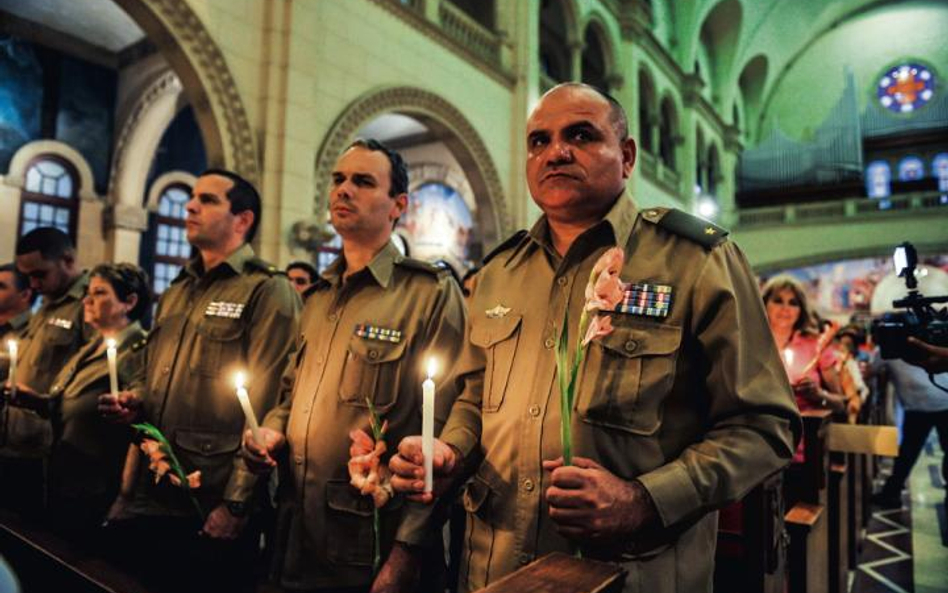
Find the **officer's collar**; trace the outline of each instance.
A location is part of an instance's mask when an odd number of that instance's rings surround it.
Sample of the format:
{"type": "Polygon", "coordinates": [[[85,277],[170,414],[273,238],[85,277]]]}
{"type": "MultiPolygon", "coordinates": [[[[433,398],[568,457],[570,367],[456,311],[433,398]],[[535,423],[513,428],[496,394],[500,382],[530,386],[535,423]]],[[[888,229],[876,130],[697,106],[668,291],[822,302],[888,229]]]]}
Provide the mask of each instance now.
{"type": "MultiPolygon", "coordinates": [[[[48,304],[52,305],[61,303],[67,300],[72,300],[81,301],[86,295],[89,279],[89,275],[88,271],[83,271],[80,275],[75,278],[64,293],[54,299],[49,299],[48,304]]],[[[44,305],[47,304],[45,296],[44,298],[44,305]]]]}
{"type": "Polygon", "coordinates": [[[24,328],[29,322],[31,315],[31,311],[28,307],[27,309],[8,320],[2,327],[8,328],[11,331],[18,332],[24,328]]]}
{"type": "MultiPolygon", "coordinates": [[[[627,244],[638,214],[638,210],[632,198],[627,192],[623,191],[607,213],[601,220],[583,232],[576,240],[595,234],[599,234],[606,229],[611,232],[615,245],[623,247],[627,244]]],[[[551,253],[557,253],[552,245],[547,215],[542,215],[530,230],[521,243],[517,245],[505,263],[506,267],[513,267],[517,265],[529,254],[538,248],[544,249],[551,253]]]]}
{"type": "MultiPolygon", "coordinates": [[[[255,256],[255,252],[249,243],[244,243],[210,271],[213,272],[219,268],[226,270],[227,268],[234,274],[239,274],[243,271],[245,263],[255,256]]],[[[197,278],[199,278],[207,273],[204,269],[204,262],[199,252],[197,255],[190,260],[184,269],[187,273],[197,278]]]]}
{"type": "MultiPolygon", "coordinates": [[[[401,261],[403,257],[392,241],[388,241],[373,258],[365,268],[378,284],[383,288],[387,288],[391,280],[395,264],[401,261]]],[[[345,257],[343,252],[319,275],[333,286],[339,284],[346,269],[345,257]]],[[[360,274],[364,271],[361,270],[355,274],[360,274]]]]}

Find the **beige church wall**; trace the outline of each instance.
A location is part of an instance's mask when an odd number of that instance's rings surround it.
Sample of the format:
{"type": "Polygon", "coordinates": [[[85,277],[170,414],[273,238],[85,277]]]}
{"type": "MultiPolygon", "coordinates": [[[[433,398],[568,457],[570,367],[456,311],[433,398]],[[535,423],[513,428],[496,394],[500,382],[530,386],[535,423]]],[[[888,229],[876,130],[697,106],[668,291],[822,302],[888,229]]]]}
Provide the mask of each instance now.
{"type": "Polygon", "coordinates": [[[345,2],[295,2],[292,6],[285,113],[280,129],[267,129],[265,143],[282,142],[284,148],[279,175],[279,189],[282,199],[277,202],[265,201],[264,218],[273,217],[279,219],[279,230],[263,237],[262,250],[265,256],[283,263],[292,256],[286,241],[289,229],[295,221],[313,218],[315,205],[325,197],[315,195],[314,163],[317,153],[336,120],[354,102],[370,93],[390,87],[411,86],[433,93],[457,109],[476,131],[491,155],[506,197],[510,194],[507,183],[510,173],[509,162],[505,157],[510,151],[511,90],[383,7],[368,0],[349,0],[345,2]],[[370,33],[371,43],[364,43],[370,33]],[[366,23],[372,23],[369,34],[366,23]]]}

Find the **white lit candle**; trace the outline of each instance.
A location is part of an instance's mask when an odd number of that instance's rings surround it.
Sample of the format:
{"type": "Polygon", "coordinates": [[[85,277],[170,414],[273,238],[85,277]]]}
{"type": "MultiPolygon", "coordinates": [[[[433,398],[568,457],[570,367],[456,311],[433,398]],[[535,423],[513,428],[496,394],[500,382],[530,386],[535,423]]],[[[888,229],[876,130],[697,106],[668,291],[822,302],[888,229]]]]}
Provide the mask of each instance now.
{"type": "Polygon", "coordinates": [[[422,437],[422,450],[424,459],[425,479],[425,492],[433,492],[433,460],[434,438],[434,425],[435,385],[432,378],[436,370],[436,364],[434,359],[429,358],[427,368],[427,378],[423,383],[423,414],[422,437]]]}
{"type": "Polygon", "coordinates": [[[110,392],[113,397],[117,397],[119,391],[117,371],[117,353],[116,342],[113,338],[106,341],[107,347],[107,356],[110,386],[110,392]]]}
{"type": "Polygon", "coordinates": [[[785,348],[783,352],[784,357],[785,365],[788,371],[793,364],[794,358],[794,354],[793,350],[789,348],[785,348]]]}
{"type": "Polygon", "coordinates": [[[236,394],[242,408],[244,414],[252,432],[253,438],[259,445],[263,446],[263,441],[259,433],[259,425],[253,410],[251,406],[248,393],[245,387],[245,378],[243,373],[237,373],[235,378],[236,394]]]}
{"type": "Polygon", "coordinates": [[[10,339],[7,344],[9,355],[9,362],[8,381],[10,388],[10,395],[11,399],[16,399],[16,372],[18,353],[18,344],[16,340],[10,339]]]}

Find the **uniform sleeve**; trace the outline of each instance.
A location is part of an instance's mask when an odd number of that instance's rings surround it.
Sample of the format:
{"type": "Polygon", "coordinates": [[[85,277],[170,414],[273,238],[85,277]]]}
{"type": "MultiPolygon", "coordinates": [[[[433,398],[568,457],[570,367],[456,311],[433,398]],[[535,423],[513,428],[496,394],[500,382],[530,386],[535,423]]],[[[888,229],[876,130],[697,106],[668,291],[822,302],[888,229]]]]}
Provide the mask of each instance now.
{"type": "MultiPolygon", "coordinates": [[[[466,321],[466,313],[459,287],[453,280],[443,276],[439,282],[439,293],[429,318],[430,322],[426,330],[426,346],[422,351],[435,353],[443,369],[442,378],[436,385],[435,433],[440,434],[453,408],[459,392],[459,384],[455,379],[457,371],[456,366],[462,346],[466,321]]],[[[440,515],[441,501],[433,507],[407,501],[396,536],[397,540],[409,544],[420,545],[429,543],[432,535],[440,537],[440,515]]]]}
{"type": "Polygon", "coordinates": [[[306,346],[302,337],[303,329],[307,326],[306,321],[307,315],[305,311],[310,309],[305,309],[300,322],[300,330],[297,334],[295,350],[288,359],[281,377],[278,398],[275,406],[267,412],[262,422],[261,426],[277,431],[285,435],[287,424],[291,409],[293,389],[298,369],[302,362],[306,346]]]}
{"type": "Polygon", "coordinates": [[[637,478],[647,489],[665,526],[703,514],[740,498],[764,478],[785,466],[790,460],[801,431],[801,423],[791,390],[769,329],[757,285],[741,252],[730,242],[715,249],[709,256],[692,292],[691,331],[697,342],[701,363],[697,367],[706,369],[704,395],[709,415],[709,428],[702,439],[685,449],[678,458],[637,478]]]}
{"type": "MultiPolygon", "coordinates": [[[[292,357],[296,345],[300,301],[284,276],[274,276],[263,282],[252,299],[252,314],[246,339],[246,359],[248,366],[248,391],[253,409],[258,418],[276,405],[279,396],[282,379],[287,363],[292,357]]],[[[256,476],[247,469],[243,459],[238,453],[234,458],[234,467],[224,491],[224,500],[245,501],[250,497],[257,480],[256,476]]]]}

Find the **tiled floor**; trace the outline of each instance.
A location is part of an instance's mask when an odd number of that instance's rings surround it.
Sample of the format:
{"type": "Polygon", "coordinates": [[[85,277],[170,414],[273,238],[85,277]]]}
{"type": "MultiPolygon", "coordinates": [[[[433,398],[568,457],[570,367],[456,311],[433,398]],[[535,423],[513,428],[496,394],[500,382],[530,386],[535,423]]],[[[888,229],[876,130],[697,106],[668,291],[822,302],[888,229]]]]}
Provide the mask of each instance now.
{"type": "Polygon", "coordinates": [[[875,509],[867,529],[867,536],[851,588],[851,593],[948,593],[948,524],[945,507],[945,488],[940,475],[941,452],[933,431],[932,437],[916,464],[910,477],[908,492],[903,495],[903,508],[889,510],[875,509]]]}

